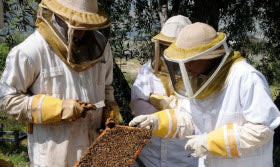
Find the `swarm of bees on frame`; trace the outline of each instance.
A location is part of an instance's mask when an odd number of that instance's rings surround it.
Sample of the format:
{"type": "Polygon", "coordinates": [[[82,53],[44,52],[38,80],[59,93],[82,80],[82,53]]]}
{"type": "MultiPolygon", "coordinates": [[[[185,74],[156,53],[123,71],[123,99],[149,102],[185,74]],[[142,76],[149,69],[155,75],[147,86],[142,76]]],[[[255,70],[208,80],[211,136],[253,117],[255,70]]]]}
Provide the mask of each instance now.
{"type": "Polygon", "coordinates": [[[151,138],[152,134],[151,130],[143,128],[139,128],[124,126],[116,125],[112,120],[109,124],[107,120],[107,127],[102,133],[92,144],[81,158],[76,164],[75,167],[126,167],[132,165],[135,160],[145,145],[147,141],[151,138]]]}

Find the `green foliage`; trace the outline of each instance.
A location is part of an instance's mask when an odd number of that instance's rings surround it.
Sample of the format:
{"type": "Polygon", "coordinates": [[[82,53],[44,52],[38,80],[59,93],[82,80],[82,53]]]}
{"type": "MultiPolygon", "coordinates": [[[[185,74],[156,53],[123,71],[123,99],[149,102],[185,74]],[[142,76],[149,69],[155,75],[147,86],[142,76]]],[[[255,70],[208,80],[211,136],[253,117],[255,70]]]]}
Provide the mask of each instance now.
{"type": "Polygon", "coordinates": [[[279,13],[280,3],[279,1],[273,1],[265,0],[261,5],[262,8],[261,13],[262,22],[260,24],[261,28],[263,29],[265,38],[265,46],[264,53],[265,55],[258,66],[258,70],[259,69],[264,73],[268,80],[270,84],[279,84],[280,82],[280,28],[280,17],[279,13]]]}
{"type": "Polygon", "coordinates": [[[0,35],[0,41],[3,41],[7,43],[9,47],[12,47],[16,45],[20,42],[33,31],[35,27],[34,22],[36,14],[36,12],[37,4],[39,0],[3,0],[4,12],[5,23],[4,28],[1,32],[0,35]]]}
{"type": "Polygon", "coordinates": [[[5,114],[2,112],[0,112],[0,123],[3,123],[4,125],[4,130],[7,131],[12,131],[17,130],[22,131],[26,131],[26,128],[25,123],[17,121],[16,119],[11,116],[9,116],[5,114]]]}
{"type": "Polygon", "coordinates": [[[0,142],[0,159],[3,159],[7,161],[11,161],[15,166],[15,167],[19,166],[17,167],[29,166],[29,161],[27,153],[27,149],[26,146],[24,146],[20,145],[19,147],[15,147],[13,144],[6,142],[0,142]]]}
{"type": "MultiPolygon", "coordinates": [[[[3,159],[7,161],[11,161],[15,166],[23,167],[21,166],[29,166],[29,162],[27,153],[26,140],[23,140],[19,146],[15,146],[13,143],[9,142],[0,142],[0,159],[3,159]]],[[[15,131],[13,130],[25,131],[25,123],[19,122],[15,120],[16,119],[11,116],[8,116],[1,112],[0,113],[0,124],[1,122],[4,126],[3,130],[6,131],[15,131]]],[[[13,136],[4,135],[4,137],[8,137],[10,138],[13,136]]]]}
{"type": "Polygon", "coordinates": [[[9,47],[8,47],[7,43],[1,43],[0,46],[0,71],[3,71],[5,67],[5,61],[9,51],[9,47]]]}

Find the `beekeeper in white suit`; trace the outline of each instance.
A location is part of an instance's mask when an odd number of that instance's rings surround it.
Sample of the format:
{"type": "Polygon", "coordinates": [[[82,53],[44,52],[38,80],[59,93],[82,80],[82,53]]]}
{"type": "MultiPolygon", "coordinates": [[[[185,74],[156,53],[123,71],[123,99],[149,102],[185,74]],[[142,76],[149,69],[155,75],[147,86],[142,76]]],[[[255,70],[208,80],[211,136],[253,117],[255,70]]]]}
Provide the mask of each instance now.
{"type": "Polygon", "coordinates": [[[193,130],[194,135],[187,136],[188,140],[185,146],[185,150],[193,150],[192,156],[199,157],[199,166],[216,167],[264,167],[273,167],[272,154],[274,129],[280,124],[280,115],[278,110],[271,98],[270,91],[264,76],[254,68],[246,62],[239,52],[230,50],[226,43],[226,35],[220,32],[218,33],[209,25],[202,23],[195,23],[183,28],[178,37],[176,42],[172,43],[169,48],[165,50],[164,57],[166,61],[174,89],[179,100],[180,110],[189,113],[179,117],[176,111],[168,110],[160,111],[155,114],[136,118],[130,122],[130,125],[136,125],[153,129],[154,133],[161,131],[168,131],[175,126],[176,130],[175,137],[182,137],[193,130]],[[179,125],[178,122],[185,122],[185,129],[182,128],[182,124],[179,125]],[[189,125],[191,121],[194,125],[194,129],[189,125]]]}
{"type": "Polygon", "coordinates": [[[96,0],[81,1],[77,0],[42,0],[38,8],[36,25],[37,27],[36,31],[20,44],[11,50],[6,60],[6,67],[3,73],[0,85],[0,103],[1,111],[14,116],[18,120],[29,122],[28,146],[28,150],[31,166],[43,166],[54,167],[73,166],[98,135],[96,131],[101,125],[102,111],[102,102],[109,102],[113,107],[114,103],[113,89],[111,85],[113,74],[113,67],[111,50],[108,41],[108,35],[110,22],[104,11],[98,8],[96,0]]]}
{"type": "MultiPolygon", "coordinates": [[[[134,116],[150,114],[163,109],[176,107],[177,103],[172,86],[163,59],[163,51],[173,42],[174,42],[181,29],[192,23],[187,17],[180,15],[171,17],[167,20],[161,30],[162,31],[151,39],[155,45],[155,54],[154,58],[143,65],[132,87],[131,100],[130,106],[134,116]]],[[[141,163],[148,167],[154,166],[179,167],[190,167],[197,166],[198,158],[188,157],[186,156],[190,153],[184,150],[184,146],[187,140],[169,139],[164,138],[153,135],[152,137],[142,151],[133,166],[141,166],[141,163]]]]}

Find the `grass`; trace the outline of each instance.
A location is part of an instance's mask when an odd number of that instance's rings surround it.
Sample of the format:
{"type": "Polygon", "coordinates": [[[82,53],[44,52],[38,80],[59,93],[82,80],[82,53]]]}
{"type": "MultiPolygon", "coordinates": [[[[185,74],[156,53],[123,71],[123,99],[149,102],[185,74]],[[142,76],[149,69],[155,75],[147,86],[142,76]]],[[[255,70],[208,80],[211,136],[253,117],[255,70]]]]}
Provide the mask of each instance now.
{"type": "MultiPolygon", "coordinates": [[[[14,165],[14,166],[18,167],[22,167],[29,166],[29,163],[27,149],[26,144],[24,144],[22,144],[17,147],[13,144],[8,142],[1,142],[0,145],[0,159],[3,159],[7,161],[11,161],[14,165]]],[[[23,143],[25,142],[26,143],[26,141],[23,141],[23,143]]]]}
{"type": "Polygon", "coordinates": [[[131,88],[135,80],[137,75],[131,75],[131,74],[127,72],[123,72],[124,75],[130,87],[131,88]]]}
{"type": "Polygon", "coordinates": [[[117,64],[123,73],[130,87],[132,87],[133,84],[142,65],[141,65],[139,60],[136,59],[138,58],[129,59],[127,62],[123,57],[122,59],[118,58],[115,59],[115,60],[117,64]]]}
{"type": "MultiPolygon", "coordinates": [[[[11,161],[14,165],[16,167],[22,167],[29,166],[29,163],[27,149],[27,141],[26,139],[22,141],[19,146],[15,146],[13,143],[9,142],[0,142],[0,159],[3,159],[7,161],[11,161]]],[[[13,130],[25,131],[25,123],[20,122],[16,121],[13,117],[5,115],[1,112],[0,113],[0,124],[1,122],[4,126],[3,130],[6,131],[15,131],[13,130]]],[[[11,138],[12,136],[5,135],[4,137],[7,138],[11,138]]]]}

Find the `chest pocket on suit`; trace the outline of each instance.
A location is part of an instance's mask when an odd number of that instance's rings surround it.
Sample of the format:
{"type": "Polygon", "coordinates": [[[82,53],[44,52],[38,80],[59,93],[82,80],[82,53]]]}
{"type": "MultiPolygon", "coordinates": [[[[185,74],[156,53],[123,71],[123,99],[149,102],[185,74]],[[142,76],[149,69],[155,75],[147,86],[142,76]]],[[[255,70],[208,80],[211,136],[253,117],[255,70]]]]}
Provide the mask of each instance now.
{"type": "Polygon", "coordinates": [[[49,69],[43,69],[41,73],[42,79],[42,93],[45,93],[50,95],[55,94],[59,94],[64,90],[66,86],[65,73],[62,67],[52,67],[49,69]]]}

